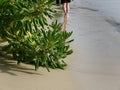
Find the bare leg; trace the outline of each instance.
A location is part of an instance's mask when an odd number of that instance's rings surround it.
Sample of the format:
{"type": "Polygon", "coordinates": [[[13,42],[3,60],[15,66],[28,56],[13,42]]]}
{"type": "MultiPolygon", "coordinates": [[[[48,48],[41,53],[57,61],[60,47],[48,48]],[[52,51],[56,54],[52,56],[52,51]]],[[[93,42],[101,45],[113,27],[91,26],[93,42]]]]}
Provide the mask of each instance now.
{"type": "Polygon", "coordinates": [[[65,31],[66,30],[67,22],[67,15],[64,16],[64,21],[62,27],[62,31],[65,31]]]}
{"type": "Polygon", "coordinates": [[[69,3],[66,3],[66,13],[68,17],[69,15],[69,3]]]}
{"type": "Polygon", "coordinates": [[[62,27],[62,31],[65,31],[66,30],[67,20],[68,16],[69,18],[69,3],[64,3],[63,5],[64,17],[64,21],[62,27]]]}
{"type": "Polygon", "coordinates": [[[67,11],[66,7],[66,3],[63,3],[63,9],[65,15],[66,13],[66,9],[67,11]]]}

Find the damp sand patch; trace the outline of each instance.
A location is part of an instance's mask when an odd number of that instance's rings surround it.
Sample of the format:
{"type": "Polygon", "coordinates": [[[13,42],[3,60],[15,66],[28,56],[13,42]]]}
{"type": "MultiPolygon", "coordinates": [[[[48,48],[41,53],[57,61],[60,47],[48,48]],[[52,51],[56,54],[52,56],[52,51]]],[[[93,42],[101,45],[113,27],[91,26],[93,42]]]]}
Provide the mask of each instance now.
{"type": "Polygon", "coordinates": [[[112,25],[114,27],[115,27],[118,32],[120,32],[120,22],[116,22],[115,20],[106,19],[105,21],[112,25]]]}
{"type": "Polygon", "coordinates": [[[95,11],[96,12],[100,10],[96,9],[95,9],[87,7],[76,7],[74,8],[70,8],[73,9],[83,9],[91,11],[95,11]]]}

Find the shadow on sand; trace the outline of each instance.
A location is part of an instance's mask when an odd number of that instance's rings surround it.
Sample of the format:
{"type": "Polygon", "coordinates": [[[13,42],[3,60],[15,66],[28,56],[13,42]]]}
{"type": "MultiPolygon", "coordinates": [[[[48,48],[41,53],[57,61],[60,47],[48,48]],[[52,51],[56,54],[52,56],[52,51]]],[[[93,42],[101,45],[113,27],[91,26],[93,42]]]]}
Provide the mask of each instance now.
{"type": "Polygon", "coordinates": [[[17,76],[18,76],[18,73],[23,73],[30,74],[41,75],[43,75],[37,72],[35,72],[35,70],[30,68],[30,65],[29,67],[26,65],[27,66],[23,65],[17,65],[16,61],[8,59],[9,58],[1,57],[0,55],[0,73],[6,73],[10,75],[17,76]]]}

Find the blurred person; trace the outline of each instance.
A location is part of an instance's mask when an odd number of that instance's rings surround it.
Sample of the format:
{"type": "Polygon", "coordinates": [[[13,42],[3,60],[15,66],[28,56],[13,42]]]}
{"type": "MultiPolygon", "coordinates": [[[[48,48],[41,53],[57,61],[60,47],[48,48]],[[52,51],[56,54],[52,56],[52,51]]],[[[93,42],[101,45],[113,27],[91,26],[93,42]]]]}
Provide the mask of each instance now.
{"type": "Polygon", "coordinates": [[[69,16],[69,7],[70,9],[69,3],[72,1],[70,0],[61,0],[62,7],[64,12],[64,16],[70,17],[69,16]]]}
{"type": "MultiPolygon", "coordinates": [[[[69,5],[71,1],[71,0],[61,0],[62,7],[64,12],[64,21],[62,26],[62,31],[65,31],[66,30],[66,25],[67,25],[67,19],[69,17],[69,9],[70,9],[70,5],[69,5]]],[[[72,1],[73,1],[73,0],[72,1]]]]}

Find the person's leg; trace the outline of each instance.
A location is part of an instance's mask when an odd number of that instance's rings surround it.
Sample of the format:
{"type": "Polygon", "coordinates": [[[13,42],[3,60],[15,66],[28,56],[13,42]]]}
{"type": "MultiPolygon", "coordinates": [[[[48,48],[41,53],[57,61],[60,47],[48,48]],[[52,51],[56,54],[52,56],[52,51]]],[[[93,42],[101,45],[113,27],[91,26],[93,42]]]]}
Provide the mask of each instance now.
{"type": "Polygon", "coordinates": [[[64,21],[62,27],[62,31],[65,31],[66,29],[67,24],[67,20],[68,18],[67,17],[69,16],[65,15],[64,17],[64,21]]]}
{"type": "Polygon", "coordinates": [[[66,9],[67,11],[66,7],[66,3],[63,3],[62,6],[64,13],[65,15],[66,13],[66,9]]]}
{"type": "Polygon", "coordinates": [[[69,11],[69,3],[66,3],[66,12],[68,15],[69,11]]]}
{"type": "Polygon", "coordinates": [[[66,16],[69,17],[69,3],[66,3],[66,16]]]}

